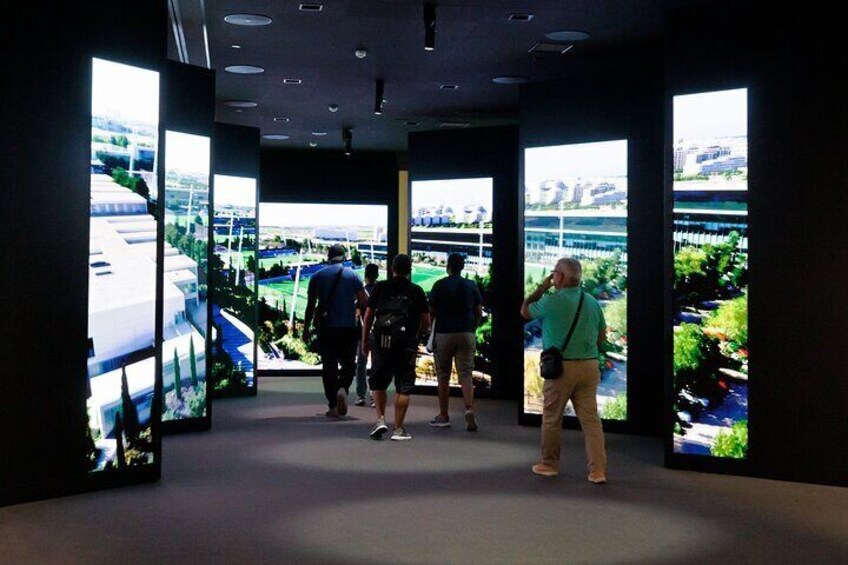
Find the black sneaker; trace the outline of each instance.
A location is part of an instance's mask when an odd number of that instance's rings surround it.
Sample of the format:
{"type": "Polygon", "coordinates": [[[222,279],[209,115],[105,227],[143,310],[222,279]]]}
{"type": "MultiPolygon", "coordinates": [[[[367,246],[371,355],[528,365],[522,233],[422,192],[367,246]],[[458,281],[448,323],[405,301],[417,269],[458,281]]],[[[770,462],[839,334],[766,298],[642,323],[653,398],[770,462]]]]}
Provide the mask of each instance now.
{"type": "Polygon", "coordinates": [[[377,440],[381,440],[384,434],[388,432],[388,428],[385,422],[385,418],[380,418],[377,422],[375,426],[370,433],[370,438],[377,440]]]}
{"type": "Polygon", "coordinates": [[[347,394],[343,388],[340,388],[337,393],[337,409],[339,416],[343,416],[347,414],[348,410],[347,405],[347,394]]]}

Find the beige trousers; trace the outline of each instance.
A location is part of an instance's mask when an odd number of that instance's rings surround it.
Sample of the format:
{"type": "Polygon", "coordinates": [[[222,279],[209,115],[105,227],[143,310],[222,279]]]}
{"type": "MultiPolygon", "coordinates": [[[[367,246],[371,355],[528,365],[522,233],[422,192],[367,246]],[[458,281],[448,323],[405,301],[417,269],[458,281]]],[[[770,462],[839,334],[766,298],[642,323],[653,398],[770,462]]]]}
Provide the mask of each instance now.
{"type": "Polygon", "coordinates": [[[542,428],[542,462],[556,469],[559,468],[561,445],[562,420],[567,401],[571,400],[583,431],[589,471],[606,473],[607,463],[604,437],[601,420],[598,414],[596,397],[600,374],[597,359],[574,361],[564,361],[564,373],[559,379],[545,380],[543,389],[544,401],[542,428]]]}
{"type": "Polygon", "coordinates": [[[434,340],[434,360],[436,368],[438,381],[448,383],[452,372],[452,365],[455,363],[460,383],[466,382],[471,383],[474,366],[474,360],[476,349],[476,335],[473,331],[465,333],[436,333],[434,340]]]}

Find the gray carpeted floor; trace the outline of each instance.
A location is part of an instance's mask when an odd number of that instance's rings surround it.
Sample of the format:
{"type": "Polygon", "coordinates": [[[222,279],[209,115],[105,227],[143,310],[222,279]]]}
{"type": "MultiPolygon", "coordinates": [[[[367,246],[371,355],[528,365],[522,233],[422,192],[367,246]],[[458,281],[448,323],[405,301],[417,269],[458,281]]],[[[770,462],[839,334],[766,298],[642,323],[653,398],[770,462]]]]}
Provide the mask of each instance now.
{"type": "Polygon", "coordinates": [[[0,563],[385,563],[848,563],[848,489],[665,470],[660,440],[609,434],[610,483],[600,487],[586,482],[580,432],[564,431],[564,465],[559,478],[540,478],[529,472],[538,450],[539,429],[517,427],[514,402],[479,401],[480,431],[474,435],[463,430],[459,399],[453,399],[455,425],[446,430],[426,426],[436,407],[435,397],[413,397],[408,429],[415,437],[410,442],[372,441],[367,436],[374,414],[370,408],[352,407],[346,420],[327,421],[318,378],[263,379],[258,398],[216,402],[212,432],[165,438],[163,449],[163,479],[160,483],[94,493],[0,509],[0,563]]]}

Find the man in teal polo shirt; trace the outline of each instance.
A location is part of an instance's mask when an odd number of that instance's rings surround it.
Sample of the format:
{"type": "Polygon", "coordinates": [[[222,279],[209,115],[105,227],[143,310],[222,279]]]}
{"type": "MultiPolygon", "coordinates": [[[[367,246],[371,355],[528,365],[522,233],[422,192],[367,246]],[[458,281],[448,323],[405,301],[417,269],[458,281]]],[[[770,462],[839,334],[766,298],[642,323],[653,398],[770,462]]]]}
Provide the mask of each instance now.
{"type": "MultiPolygon", "coordinates": [[[[583,430],[589,470],[588,481],[598,484],[605,483],[607,463],[603,430],[597,407],[596,397],[600,376],[598,360],[599,347],[606,339],[606,324],[601,306],[594,297],[584,292],[583,304],[571,339],[563,352],[564,364],[563,374],[559,378],[546,380],[543,389],[544,403],[542,429],[542,461],[532,467],[534,473],[545,476],[557,476],[560,458],[562,417],[567,403],[570,399],[583,430]]],[[[554,270],[522,304],[521,313],[524,318],[541,320],[543,348],[555,347],[562,348],[577,311],[581,293],[582,266],[576,259],[564,258],[558,261],[554,270]],[[552,286],[556,291],[547,293],[552,286]]]]}

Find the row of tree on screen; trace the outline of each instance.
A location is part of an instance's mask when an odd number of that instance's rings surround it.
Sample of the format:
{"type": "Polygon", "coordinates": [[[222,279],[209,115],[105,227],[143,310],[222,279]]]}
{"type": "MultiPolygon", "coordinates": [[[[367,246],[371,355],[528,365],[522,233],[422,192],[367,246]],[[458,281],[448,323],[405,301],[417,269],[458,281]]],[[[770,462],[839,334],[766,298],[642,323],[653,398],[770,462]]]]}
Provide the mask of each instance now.
{"type": "MultiPolygon", "coordinates": [[[[675,434],[685,438],[693,420],[705,409],[720,405],[730,391],[729,379],[746,379],[748,372],[748,345],[747,254],[740,250],[741,234],[733,231],[723,243],[681,247],[674,255],[674,306],[676,321],[680,322],[674,331],[674,355],[673,359],[675,434]]],[[[747,420],[740,420],[718,432],[710,449],[712,456],[742,458],[747,452],[747,420]]]]}

